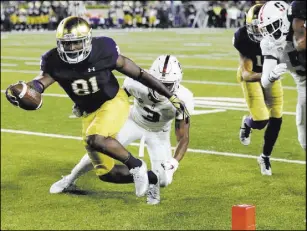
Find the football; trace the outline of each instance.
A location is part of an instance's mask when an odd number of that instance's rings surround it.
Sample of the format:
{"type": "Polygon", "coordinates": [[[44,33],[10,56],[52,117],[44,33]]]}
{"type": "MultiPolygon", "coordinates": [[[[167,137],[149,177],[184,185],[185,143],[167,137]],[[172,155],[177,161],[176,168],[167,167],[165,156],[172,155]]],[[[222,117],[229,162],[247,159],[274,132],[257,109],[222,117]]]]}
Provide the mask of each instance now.
{"type": "Polygon", "coordinates": [[[11,94],[16,97],[19,103],[19,107],[25,110],[35,110],[39,109],[42,105],[42,95],[38,92],[33,89],[25,83],[24,82],[20,82],[10,87],[11,94]]]}

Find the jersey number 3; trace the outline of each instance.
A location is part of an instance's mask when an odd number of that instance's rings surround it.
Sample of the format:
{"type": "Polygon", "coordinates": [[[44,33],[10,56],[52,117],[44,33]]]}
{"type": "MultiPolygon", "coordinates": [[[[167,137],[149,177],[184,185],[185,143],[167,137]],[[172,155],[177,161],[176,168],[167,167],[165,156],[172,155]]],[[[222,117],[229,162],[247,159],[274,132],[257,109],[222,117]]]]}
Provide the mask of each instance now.
{"type": "Polygon", "coordinates": [[[89,81],[82,79],[76,80],[72,83],[72,87],[73,91],[76,95],[80,95],[80,96],[92,94],[98,92],[99,90],[96,78],[96,76],[92,77],[88,80],[89,81]],[[91,86],[91,90],[90,91],[89,85],[91,86]]]}
{"type": "Polygon", "coordinates": [[[142,115],[143,118],[148,121],[153,122],[159,122],[160,118],[161,115],[157,112],[151,110],[147,107],[142,108],[147,112],[147,115],[145,116],[142,115]]]}

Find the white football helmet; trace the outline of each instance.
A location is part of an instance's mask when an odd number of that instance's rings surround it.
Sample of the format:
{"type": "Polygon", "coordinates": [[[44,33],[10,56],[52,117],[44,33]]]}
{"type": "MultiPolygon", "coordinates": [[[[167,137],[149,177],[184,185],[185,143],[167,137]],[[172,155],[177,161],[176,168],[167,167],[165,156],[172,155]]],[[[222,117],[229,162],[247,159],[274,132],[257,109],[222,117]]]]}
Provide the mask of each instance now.
{"type": "Polygon", "coordinates": [[[259,23],[258,27],[263,37],[269,37],[273,42],[277,42],[277,43],[285,41],[285,40],[290,28],[290,23],[287,16],[287,11],[290,5],[283,1],[270,1],[266,3],[265,3],[260,10],[258,17],[259,23]]]}
{"type": "MultiPolygon", "coordinates": [[[[182,79],[183,72],[180,64],[176,57],[172,55],[161,55],[155,60],[149,70],[149,73],[159,80],[160,81],[173,93],[175,93],[179,87],[179,85],[182,79]]],[[[160,101],[161,101],[166,98],[160,95],[156,92],[149,88],[149,90],[153,97],[160,101]]]]}

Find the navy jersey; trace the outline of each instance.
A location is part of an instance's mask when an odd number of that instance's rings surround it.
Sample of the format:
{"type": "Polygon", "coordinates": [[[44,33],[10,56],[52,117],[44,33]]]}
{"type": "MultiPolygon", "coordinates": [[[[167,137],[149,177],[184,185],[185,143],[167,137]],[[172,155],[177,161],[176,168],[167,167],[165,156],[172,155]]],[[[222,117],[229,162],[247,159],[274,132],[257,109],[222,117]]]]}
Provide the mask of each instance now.
{"type": "Polygon", "coordinates": [[[241,27],[235,32],[233,40],[233,44],[236,49],[245,57],[251,59],[253,64],[253,68],[252,71],[257,73],[261,73],[262,71],[262,67],[264,59],[262,55],[260,44],[260,43],[253,42],[248,36],[246,27],[241,27]]]}
{"type": "Polygon", "coordinates": [[[77,106],[88,113],[94,112],[96,110],[105,102],[115,97],[119,89],[119,84],[112,72],[115,68],[117,59],[119,54],[117,46],[113,39],[106,37],[92,37],[92,50],[89,56],[81,62],[76,64],[69,64],[63,61],[59,56],[56,48],[52,49],[43,55],[41,61],[41,70],[49,74],[65,91],[77,106]]]}
{"type": "Polygon", "coordinates": [[[294,18],[298,18],[306,21],[306,1],[304,0],[302,1],[292,1],[289,8],[288,9],[288,18],[291,23],[293,19],[294,18]]]}

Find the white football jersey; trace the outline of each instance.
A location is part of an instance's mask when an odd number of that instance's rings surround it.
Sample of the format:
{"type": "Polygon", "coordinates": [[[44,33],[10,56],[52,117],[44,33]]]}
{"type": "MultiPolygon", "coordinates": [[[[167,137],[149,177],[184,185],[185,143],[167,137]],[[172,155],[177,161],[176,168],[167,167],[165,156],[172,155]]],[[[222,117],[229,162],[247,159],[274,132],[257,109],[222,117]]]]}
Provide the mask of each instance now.
{"type": "Polygon", "coordinates": [[[265,55],[270,55],[278,59],[279,63],[286,63],[288,69],[290,73],[298,85],[301,85],[305,83],[306,79],[306,71],[304,67],[300,65],[299,61],[297,59],[297,53],[295,49],[292,41],[286,41],[281,44],[276,44],[268,40],[270,39],[267,38],[263,38],[260,44],[261,45],[262,55],[267,56],[265,55]]]}
{"type": "MultiPolygon", "coordinates": [[[[161,102],[159,102],[152,98],[148,88],[142,84],[130,78],[126,78],[123,84],[123,88],[127,90],[134,98],[134,104],[130,112],[130,117],[140,126],[147,130],[156,132],[161,131],[169,131],[172,121],[175,117],[178,119],[182,119],[182,115],[176,115],[176,110],[170,101],[167,99],[161,102]]],[[[193,96],[192,92],[180,84],[176,93],[177,97],[183,101],[188,110],[191,115],[194,109],[194,105],[193,96]]]]}

